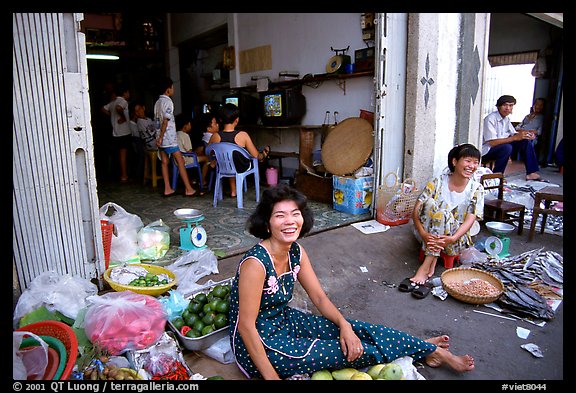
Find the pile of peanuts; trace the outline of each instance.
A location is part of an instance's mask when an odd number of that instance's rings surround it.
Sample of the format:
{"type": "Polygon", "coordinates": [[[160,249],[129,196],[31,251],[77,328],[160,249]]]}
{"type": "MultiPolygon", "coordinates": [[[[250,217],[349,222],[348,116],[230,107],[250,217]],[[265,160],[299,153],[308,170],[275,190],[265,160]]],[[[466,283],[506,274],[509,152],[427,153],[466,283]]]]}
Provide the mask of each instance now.
{"type": "Polygon", "coordinates": [[[464,295],[470,296],[485,297],[491,297],[496,296],[500,294],[500,290],[487,281],[479,278],[475,278],[466,281],[460,282],[454,282],[450,283],[451,288],[456,291],[464,295]]]}

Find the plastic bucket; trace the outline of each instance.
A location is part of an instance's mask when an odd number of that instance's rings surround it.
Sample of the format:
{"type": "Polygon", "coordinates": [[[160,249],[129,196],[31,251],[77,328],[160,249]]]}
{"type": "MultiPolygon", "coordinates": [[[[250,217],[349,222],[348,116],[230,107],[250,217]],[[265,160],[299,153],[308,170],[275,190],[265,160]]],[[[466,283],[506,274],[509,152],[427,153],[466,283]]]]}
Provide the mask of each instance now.
{"type": "Polygon", "coordinates": [[[271,167],[266,169],[266,174],[267,184],[270,186],[274,186],[278,184],[278,171],[275,167],[271,167]]]}

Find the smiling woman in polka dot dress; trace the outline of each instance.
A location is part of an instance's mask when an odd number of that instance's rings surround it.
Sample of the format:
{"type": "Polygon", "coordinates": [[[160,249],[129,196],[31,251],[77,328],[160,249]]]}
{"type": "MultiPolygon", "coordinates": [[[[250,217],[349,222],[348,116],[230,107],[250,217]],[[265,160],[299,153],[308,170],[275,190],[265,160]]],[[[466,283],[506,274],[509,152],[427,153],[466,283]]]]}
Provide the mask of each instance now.
{"type": "Polygon", "coordinates": [[[470,355],[457,356],[448,351],[448,336],[441,336],[423,340],[400,331],[376,324],[345,318],[328,298],[321,286],[305,250],[295,241],[310,231],[313,225],[313,213],[307,205],[307,199],[302,193],[286,185],[265,189],[261,201],[247,222],[250,233],[263,240],[246,252],[240,262],[232,284],[230,318],[230,333],[231,345],[239,368],[248,378],[283,379],[295,375],[326,369],[334,370],[348,367],[361,368],[376,364],[389,362],[404,356],[410,356],[417,360],[424,358],[429,367],[437,367],[446,364],[459,373],[474,369],[474,360],[470,355]],[[306,313],[288,306],[297,279],[322,315],[306,313]]]}

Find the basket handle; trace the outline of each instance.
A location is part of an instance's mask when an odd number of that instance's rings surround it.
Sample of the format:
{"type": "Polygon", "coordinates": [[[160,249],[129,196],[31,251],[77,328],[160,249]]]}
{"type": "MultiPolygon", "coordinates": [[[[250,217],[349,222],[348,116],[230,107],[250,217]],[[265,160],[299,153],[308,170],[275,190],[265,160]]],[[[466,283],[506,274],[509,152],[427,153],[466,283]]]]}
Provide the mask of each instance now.
{"type": "Polygon", "coordinates": [[[384,178],[384,183],[383,181],[382,187],[387,190],[390,190],[394,191],[397,189],[398,183],[398,178],[395,172],[389,172],[384,178]],[[394,183],[390,185],[389,184],[389,177],[393,175],[393,179],[394,183]]]}
{"type": "Polygon", "coordinates": [[[402,184],[402,191],[406,193],[408,193],[415,192],[417,189],[415,180],[412,178],[408,178],[407,180],[406,178],[402,184]]]}

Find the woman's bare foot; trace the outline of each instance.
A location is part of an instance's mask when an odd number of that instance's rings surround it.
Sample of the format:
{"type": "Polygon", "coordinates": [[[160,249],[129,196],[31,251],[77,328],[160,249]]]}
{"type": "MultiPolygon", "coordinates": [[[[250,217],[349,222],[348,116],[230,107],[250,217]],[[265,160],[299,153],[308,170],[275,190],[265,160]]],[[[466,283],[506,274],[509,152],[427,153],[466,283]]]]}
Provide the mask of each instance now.
{"type": "Polygon", "coordinates": [[[540,174],[539,176],[538,172],[534,172],[532,173],[531,173],[526,176],[526,180],[539,180],[540,178],[540,174]]]}
{"type": "Polygon", "coordinates": [[[422,265],[417,271],[415,275],[411,278],[409,279],[413,282],[420,285],[423,285],[428,279],[425,269],[424,270],[422,265]]]}
{"type": "Polygon", "coordinates": [[[410,280],[415,283],[421,285],[425,284],[429,277],[430,268],[433,273],[437,258],[437,257],[430,255],[426,255],[421,265],[418,269],[416,273],[410,280]]]}
{"type": "Polygon", "coordinates": [[[443,348],[438,347],[432,354],[428,355],[425,359],[426,364],[431,367],[439,367],[446,364],[450,367],[457,372],[463,372],[470,371],[474,369],[474,359],[469,355],[460,355],[460,356],[452,354],[451,352],[443,348]]]}
{"type": "Polygon", "coordinates": [[[437,258],[435,258],[431,264],[428,273],[427,278],[430,278],[434,276],[436,263],[437,262],[437,258]]]}
{"type": "Polygon", "coordinates": [[[450,345],[448,341],[449,341],[449,336],[447,335],[440,335],[442,336],[438,336],[430,338],[424,341],[434,344],[439,347],[448,350],[448,349],[450,345]]]}

